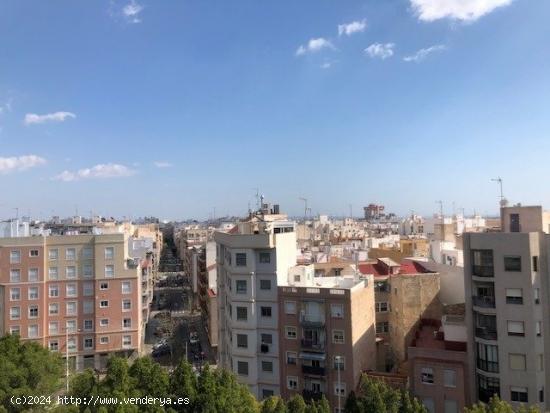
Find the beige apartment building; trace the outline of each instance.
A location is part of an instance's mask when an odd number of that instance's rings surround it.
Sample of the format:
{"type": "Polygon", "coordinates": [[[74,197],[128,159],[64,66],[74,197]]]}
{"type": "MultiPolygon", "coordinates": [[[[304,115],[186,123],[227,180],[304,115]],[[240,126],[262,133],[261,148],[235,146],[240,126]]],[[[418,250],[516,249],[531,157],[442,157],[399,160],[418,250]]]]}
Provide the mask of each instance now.
{"type": "Polygon", "coordinates": [[[53,351],[59,351],[63,355],[69,352],[71,365],[77,369],[89,367],[102,369],[106,365],[107,357],[112,353],[127,355],[140,350],[142,325],[141,296],[141,270],[139,262],[127,258],[127,240],[123,233],[103,235],[68,235],[37,237],[0,238],[0,331],[19,335],[21,339],[37,341],[53,351]]]}
{"type": "Polygon", "coordinates": [[[486,401],[494,394],[515,405],[522,403],[539,407],[543,411],[550,409],[550,403],[545,395],[550,379],[550,336],[549,279],[550,215],[539,206],[501,207],[501,232],[464,233],[464,264],[466,299],[466,320],[468,328],[470,365],[469,382],[473,401],[486,401]]]}
{"type": "Polygon", "coordinates": [[[358,385],[362,372],[374,369],[376,365],[376,336],[375,332],[374,291],[372,277],[361,278],[357,276],[333,277],[314,277],[314,265],[292,267],[289,271],[287,284],[278,287],[279,327],[279,351],[281,394],[286,400],[296,394],[302,394],[305,399],[319,399],[324,395],[335,410],[340,406],[342,412],[347,395],[358,385]]]}

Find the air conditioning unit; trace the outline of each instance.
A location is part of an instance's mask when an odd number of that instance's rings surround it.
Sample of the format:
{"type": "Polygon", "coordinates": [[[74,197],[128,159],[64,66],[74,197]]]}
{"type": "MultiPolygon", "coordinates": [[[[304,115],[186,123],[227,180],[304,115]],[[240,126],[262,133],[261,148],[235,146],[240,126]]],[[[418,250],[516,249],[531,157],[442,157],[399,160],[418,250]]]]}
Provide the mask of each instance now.
{"type": "Polygon", "coordinates": [[[269,345],[265,344],[261,344],[261,352],[264,353],[268,353],[269,351],[269,345]]]}

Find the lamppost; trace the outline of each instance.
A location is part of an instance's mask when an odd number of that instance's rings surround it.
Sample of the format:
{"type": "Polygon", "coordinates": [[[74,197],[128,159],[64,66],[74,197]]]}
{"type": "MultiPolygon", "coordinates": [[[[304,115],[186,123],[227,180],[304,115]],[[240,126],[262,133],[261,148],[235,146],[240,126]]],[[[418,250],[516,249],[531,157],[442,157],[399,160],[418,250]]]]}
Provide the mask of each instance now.
{"type": "Polygon", "coordinates": [[[335,361],[337,365],[337,370],[338,374],[337,378],[338,384],[338,413],[341,413],[341,370],[340,372],[341,366],[342,356],[335,356],[335,361]]]}

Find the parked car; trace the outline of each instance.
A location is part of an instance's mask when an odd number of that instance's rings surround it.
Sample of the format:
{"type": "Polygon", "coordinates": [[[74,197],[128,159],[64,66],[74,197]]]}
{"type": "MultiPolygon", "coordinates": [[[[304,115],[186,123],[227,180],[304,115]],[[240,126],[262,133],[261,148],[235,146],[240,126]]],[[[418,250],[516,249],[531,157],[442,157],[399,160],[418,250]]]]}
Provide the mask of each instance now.
{"type": "Polygon", "coordinates": [[[164,338],[162,339],[153,345],[153,350],[155,350],[159,348],[163,347],[169,344],[167,338],[164,338]]]}
{"type": "Polygon", "coordinates": [[[153,350],[152,355],[153,357],[157,357],[168,354],[171,352],[171,348],[169,344],[166,344],[153,350]]]}

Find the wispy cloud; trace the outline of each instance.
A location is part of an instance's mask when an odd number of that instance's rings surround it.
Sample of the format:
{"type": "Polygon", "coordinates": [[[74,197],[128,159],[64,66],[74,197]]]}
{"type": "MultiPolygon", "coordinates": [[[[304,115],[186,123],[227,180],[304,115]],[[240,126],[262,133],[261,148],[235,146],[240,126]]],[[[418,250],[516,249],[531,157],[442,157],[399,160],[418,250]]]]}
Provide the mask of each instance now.
{"type": "Polygon", "coordinates": [[[70,171],[66,170],[53,178],[53,179],[67,182],[80,180],[83,179],[101,179],[123,177],[127,177],[135,175],[136,171],[123,165],[110,163],[108,164],[99,164],[90,168],[86,168],[75,171],[70,171]]]}
{"type": "Polygon", "coordinates": [[[364,19],[360,21],[354,21],[350,23],[338,25],[338,32],[339,36],[345,35],[350,36],[353,34],[357,33],[362,32],[366,29],[367,25],[367,23],[366,19],[364,19]]]}
{"type": "Polygon", "coordinates": [[[334,49],[333,44],[328,40],[324,38],[311,38],[306,45],[301,45],[295,52],[296,56],[300,56],[309,53],[313,53],[318,52],[324,49],[334,49]]]}
{"type": "Polygon", "coordinates": [[[5,103],[0,104],[0,114],[11,112],[12,106],[12,100],[11,98],[4,102],[5,103]]]}
{"type": "Polygon", "coordinates": [[[173,167],[173,164],[169,162],[163,161],[155,161],[154,164],[157,168],[169,168],[173,167]]]}
{"type": "Polygon", "coordinates": [[[323,69],[329,69],[332,65],[332,63],[330,62],[325,62],[320,65],[320,67],[323,69]]]}
{"type": "Polygon", "coordinates": [[[445,18],[468,22],[472,22],[500,7],[507,6],[511,4],[514,0],[410,0],[412,8],[420,20],[429,22],[445,18]]]}
{"type": "Polygon", "coordinates": [[[138,3],[134,0],[132,0],[122,8],[122,13],[123,15],[129,23],[139,23],[142,21],[140,17],[140,13],[142,12],[144,7],[138,3]]]}
{"type": "Polygon", "coordinates": [[[43,165],[47,162],[45,159],[39,156],[35,155],[23,155],[25,156],[13,157],[0,157],[0,174],[5,174],[17,171],[21,171],[43,165]]]}
{"type": "Polygon", "coordinates": [[[41,115],[36,114],[32,113],[29,113],[25,115],[24,123],[27,125],[35,124],[39,124],[47,122],[62,122],[70,118],[76,118],[76,115],[74,113],[62,111],[41,115]]]}
{"type": "Polygon", "coordinates": [[[367,47],[364,51],[372,58],[379,58],[383,60],[391,57],[394,53],[393,48],[394,50],[395,44],[393,43],[387,43],[383,44],[379,43],[374,43],[367,47]]]}
{"type": "Polygon", "coordinates": [[[415,62],[417,63],[425,59],[428,55],[432,53],[446,50],[446,46],[442,45],[435,45],[427,48],[422,48],[412,55],[406,56],[403,59],[404,61],[409,62],[415,62]]]}

